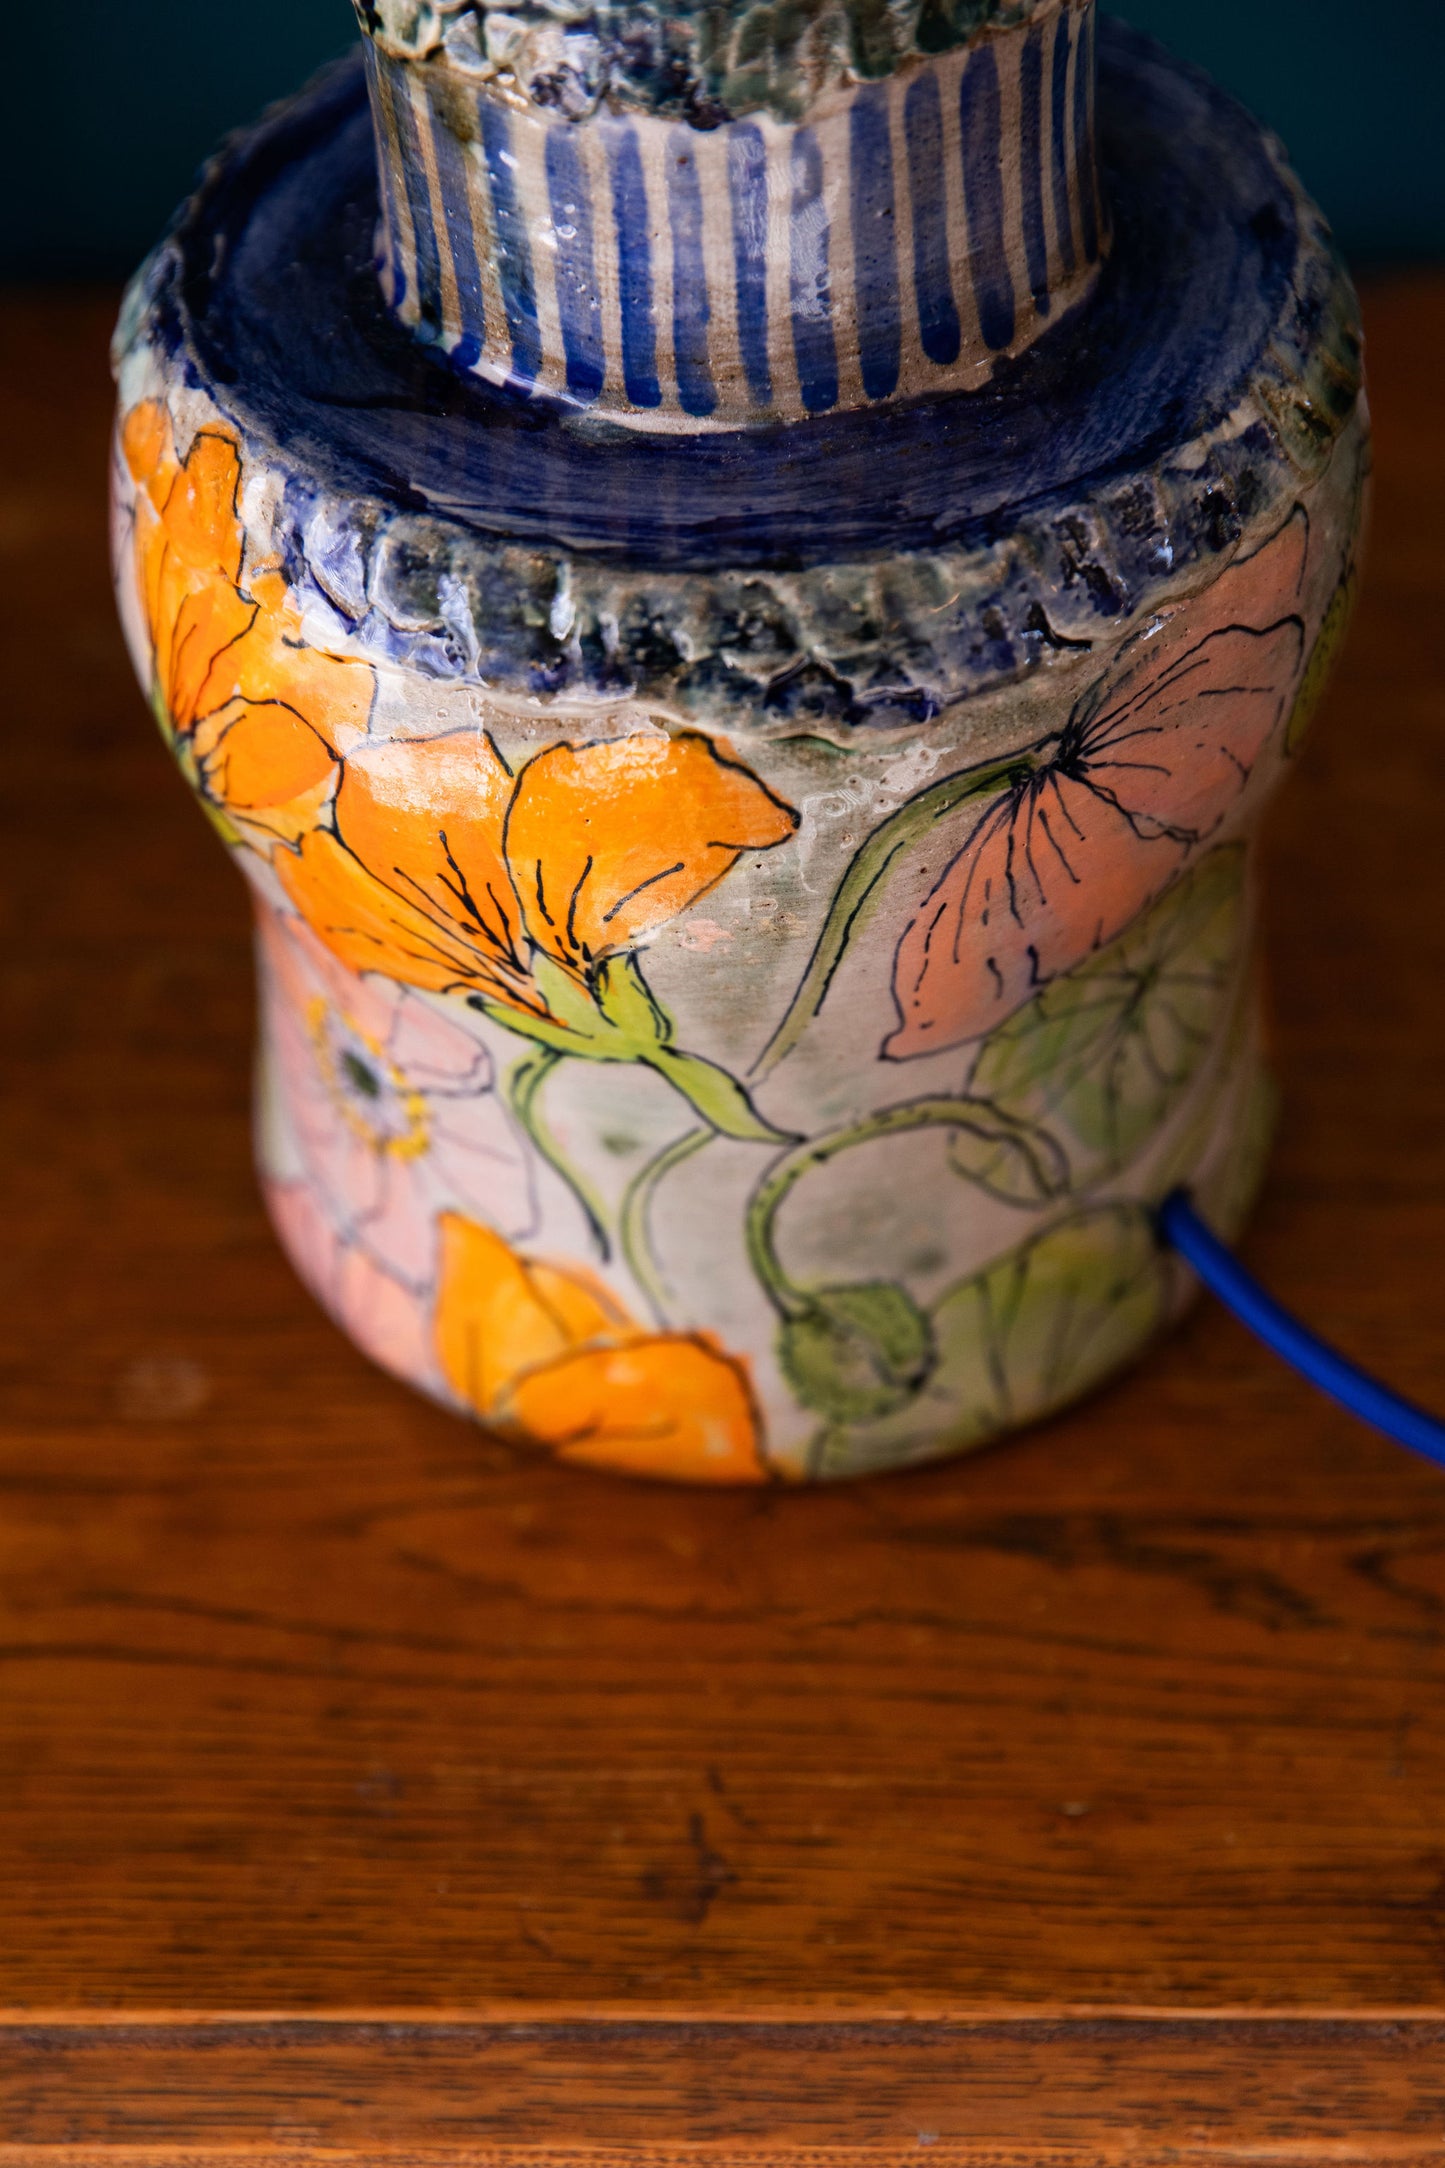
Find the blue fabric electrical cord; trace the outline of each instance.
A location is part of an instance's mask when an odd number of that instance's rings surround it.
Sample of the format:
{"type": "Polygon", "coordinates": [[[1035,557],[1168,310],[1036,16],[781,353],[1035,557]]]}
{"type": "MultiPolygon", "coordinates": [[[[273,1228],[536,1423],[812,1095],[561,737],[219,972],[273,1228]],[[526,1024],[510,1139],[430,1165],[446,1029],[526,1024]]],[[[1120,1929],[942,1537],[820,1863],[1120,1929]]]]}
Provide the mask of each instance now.
{"type": "Polygon", "coordinates": [[[1363,1420],[1439,1466],[1445,1467],[1445,1424],[1392,1392],[1325,1344],[1276,1302],[1252,1277],[1198,1215],[1186,1190],[1175,1191],[1159,1210],[1157,1223],[1162,1240],[1182,1257],[1217,1298],[1275,1352],[1320,1389],[1363,1420]]]}

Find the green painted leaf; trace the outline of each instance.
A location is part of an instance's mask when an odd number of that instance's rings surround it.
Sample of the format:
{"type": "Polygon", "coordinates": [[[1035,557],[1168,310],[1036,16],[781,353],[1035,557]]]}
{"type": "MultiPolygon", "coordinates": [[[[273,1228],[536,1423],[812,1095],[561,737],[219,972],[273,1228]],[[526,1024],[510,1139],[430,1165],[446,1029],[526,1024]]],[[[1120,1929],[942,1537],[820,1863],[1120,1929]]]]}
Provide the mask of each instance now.
{"type": "Polygon", "coordinates": [[[595,996],[598,1008],[609,1023],[638,1055],[671,1042],[672,1024],[647,985],[635,956],[631,952],[608,958],[598,971],[595,996]]]}
{"type": "Polygon", "coordinates": [[[1024,753],[945,777],[899,806],[866,840],[850,864],[834,896],[807,970],[783,1019],[751,1073],[760,1080],[790,1054],[822,1006],[845,953],[880,900],[882,885],[898,857],[970,800],[1001,791],[1036,764],[1036,754],[1024,753]]]}
{"type": "Polygon", "coordinates": [[[1046,1129],[1014,1119],[987,1102],[979,1102],[980,1119],[976,1125],[956,1127],[949,1139],[948,1158],[953,1171],[1008,1203],[1034,1208],[1069,1194],[1072,1172],[1064,1150],[1046,1129]]]}
{"type": "MultiPolygon", "coordinates": [[[[1243,848],[1231,845],[1213,853],[1174,886],[1111,946],[1044,990],[986,1041],[976,1061],[968,1089],[1018,1119],[1046,1126],[1067,1143],[1076,1185],[1127,1163],[1165,1121],[1197,1072],[1226,1020],[1247,928],[1243,848]]],[[[993,1192],[1017,1202],[1017,1155],[968,1172],[993,1192]]]]}
{"type": "Polygon", "coordinates": [[[1054,1412],[1093,1389],[1144,1346],[1165,1320],[1170,1281],[1146,1211],[1121,1203],[1073,1215],[950,1291],[937,1304],[931,1317],[937,1362],[911,1402],[870,1423],[833,1421],[815,1440],[810,1470],[818,1479],[851,1476],[938,1458],[1054,1412]]]}
{"type": "MultiPolygon", "coordinates": [[[[580,1041],[579,1052],[586,1052],[596,1044],[600,1058],[609,1058],[604,1049],[612,1042],[616,1030],[602,1015],[592,993],[584,982],[544,950],[533,950],[530,966],[531,974],[552,1018],[580,1041]]],[[[530,1028],[523,1019],[514,1027],[524,1032],[530,1028]]]]}
{"type": "Polygon", "coordinates": [[[746,1092],[729,1073],[704,1058],[664,1045],[652,1048],[640,1057],[678,1091],[715,1132],[743,1141],[780,1145],[797,1143],[795,1135],[777,1130],[760,1116],[746,1092]]]}
{"type": "Polygon", "coordinates": [[[863,1421],[888,1414],[912,1401],[934,1365],[933,1337],[928,1320],[904,1289],[889,1282],[813,1290],[808,1310],[784,1322],[779,1339],[779,1362],[801,1401],[837,1421],[863,1421]]]}
{"type": "Polygon", "coordinates": [[[971,1376],[980,1348],[984,1349],[1001,1423],[1016,1424],[1037,1419],[1089,1391],[1147,1340],[1162,1322],[1167,1276],[1149,1215],[1140,1207],[1119,1203],[1072,1216],[942,1299],[933,1314],[943,1367],[971,1376]]]}
{"type": "Polygon", "coordinates": [[[1171,1134],[1167,1149],[1151,1166],[1151,1193],[1160,1202],[1176,1187],[1189,1187],[1210,1225],[1231,1242],[1242,1231],[1262,1183],[1278,1121],[1278,1093],[1266,1057],[1259,1014],[1261,989],[1252,973],[1241,980],[1229,1022],[1210,1061],[1208,1088],[1197,1093],[1191,1117],[1171,1134]]]}
{"type": "MultiPolygon", "coordinates": [[[[560,1059],[565,1056],[608,1063],[640,1063],[654,1070],[679,1092],[716,1133],[745,1141],[784,1146],[798,1142],[793,1134],[777,1130],[758,1113],[744,1088],[719,1065],[671,1045],[672,1022],[652,994],[633,955],[609,959],[591,988],[543,952],[536,952],[531,969],[550,1012],[550,1018],[536,1018],[473,995],[472,1002],[486,1015],[560,1059]]],[[[525,1120],[533,1105],[530,1095],[549,1071],[545,1067],[523,1066],[524,1095],[518,1106],[525,1120]]]]}

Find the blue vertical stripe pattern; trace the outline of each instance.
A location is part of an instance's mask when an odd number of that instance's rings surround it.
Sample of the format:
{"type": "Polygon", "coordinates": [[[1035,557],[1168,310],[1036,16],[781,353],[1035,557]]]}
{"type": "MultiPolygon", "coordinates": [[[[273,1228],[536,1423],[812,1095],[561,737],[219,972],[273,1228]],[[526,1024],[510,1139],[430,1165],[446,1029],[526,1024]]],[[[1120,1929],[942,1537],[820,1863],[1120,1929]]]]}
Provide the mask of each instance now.
{"type": "Polygon", "coordinates": [[[1013,341],[1016,325],[1015,299],[1005,246],[1002,162],[1002,120],[999,75],[993,48],[986,43],[970,56],[960,81],[960,133],[965,199],[969,230],[969,259],[981,333],[986,344],[997,353],[1005,350],[1013,341]]]}
{"type": "Polygon", "coordinates": [[[432,213],[428,180],[406,69],[394,63],[385,63],[389,90],[398,136],[414,240],[417,305],[420,327],[427,337],[440,337],[443,325],[440,259],[432,213]]]}
{"type": "Polygon", "coordinates": [[[961,330],[951,277],[943,167],[943,138],[940,94],[936,77],[930,73],[917,76],[910,86],[905,100],[905,133],[908,158],[913,237],[914,278],[922,351],[937,366],[949,366],[957,360],[961,349],[961,330]]]}
{"type": "Polygon", "coordinates": [[[433,99],[427,99],[431,135],[456,290],[459,322],[458,336],[451,350],[455,362],[471,370],[484,352],[486,333],[485,304],[471,215],[470,193],[462,149],[433,99]]]}
{"type": "Polygon", "coordinates": [[[791,153],[792,199],[790,217],[790,297],[794,349],[802,404],[809,414],[828,410],[838,402],[838,372],[832,316],[829,219],[823,192],[823,161],[815,132],[807,126],[794,130],[791,153]]]}
{"type": "Polygon", "coordinates": [[[517,106],[451,69],[444,55],[403,65],[368,47],[390,291],[400,318],[474,374],[661,426],[740,425],[766,414],[789,420],[855,402],[973,387],[1085,294],[1109,230],[1094,170],[1094,0],[1043,0],[1022,25],[919,62],[895,78],[856,84],[795,126],[760,117],[710,131],[636,112],[567,122],[553,108],[517,106]],[[480,143],[467,140],[469,112],[477,113],[480,143]]]}
{"type": "Polygon", "coordinates": [[[1068,72],[1070,53],[1070,16],[1066,9],[1061,11],[1056,21],[1051,73],[1051,166],[1054,212],[1059,256],[1066,276],[1072,276],[1078,267],[1073,235],[1073,215],[1067,140],[1068,124],[1068,72]]]}
{"type": "Polygon", "coordinates": [[[644,172],[635,130],[625,123],[609,134],[608,149],[617,253],[624,391],[630,404],[648,410],[660,406],[662,394],[657,372],[650,219],[644,172]]]}
{"type": "Polygon", "coordinates": [[[483,145],[491,196],[499,285],[512,348],[512,375],[524,384],[533,383],[541,365],[541,346],[526,218],[518,200],[509,121],[506,110],[484,92],[477,94],[483,145]]]}
{"type": "MultiPolygon", "coordinates": [[[[384,122],[377,132],[378,165],[386,238],[385,258],[391,286],[391,307],[399,310],[405,301],[409,284],[401,257],[399,213],[392,160],[389,154],[391,131],[386,128],[384,122]]],[[[364,43],[365,63],[373,112],[383,120],[385,92],[380,80],[379,63],[374,45],[367,39],[364,43]]]]}
{"type": "Polygon", "coordinates": [[[853,244],[853,275],[860,366],[864,390],[870,399],[887,398],[896,389],[900,371],[901,347],[892,143],[887,91],[881,83],[862,87],[850,107],[851,220],[853,244]]]}
{"type": "Polygon", "coordinates": [[[1020,64],[1020,175],[1024,240],[1030,290],[1039,315],[1048,315],[1050,308],[1048,253],[1044,214],[1043,183],[1043,27],[1035,22],[1027,33],[1020,64]]]}
{"type": "Polygon", "coordinates": [[[565,121],[548,131],[545,161],[554,236],[556,240],[556,294],[566,367],[567,390],[581,403],[592,403],[601,391],[606,374],[600,295],[595,272],[591,194],[574,127],[565,121]]]}
{"type": "Polygon", "coordinates": [[[1099,258],[1098,212],[1095,197],[1095,162],[1091,89],[1094,60],[1094,10],[1090,9],[1079,25],[1074,90],[1075,169],[1079,174],[1079,200],[1083,248],[1086,261],[1093,265],[1099,258]]]}
{"type": "Polygon", "coordinates": [[[714,413],[718,400],[709,362],[708,331],[711,315],[703,241],[703,205],[694,134],[686,125],[678,125],[670,132],[667,154],[668,197],[673,253],[673,319],[675,371],[680,407],[689,415],[702,419],[714,413]]]}
{"type": "Polygon", "coordinates": [[[767,274],[768,192],[766,149],[761,132],[752,122],[732,127],[728,133],[728,176],[734,247],[736,309],[740,354],[749,391],[759,406],[770,405],[773,395],[768,335],[767,274]]]}

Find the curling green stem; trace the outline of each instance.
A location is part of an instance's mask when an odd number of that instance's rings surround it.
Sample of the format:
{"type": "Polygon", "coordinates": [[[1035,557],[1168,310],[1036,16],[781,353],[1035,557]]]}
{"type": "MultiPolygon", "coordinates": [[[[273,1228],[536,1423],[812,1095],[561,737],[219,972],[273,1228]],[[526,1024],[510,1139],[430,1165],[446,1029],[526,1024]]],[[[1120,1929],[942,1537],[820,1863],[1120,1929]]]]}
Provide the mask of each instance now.
{"type": "Polygon", "coordinates": [[[861,1145],[925,1129],[942,1128],[971,1134],[992,1151],[1005,1144],[1024,1156],[1042,1196],[1054,1193],[1058,1184],[1050,1169],[1047,1138],[985,1101],[935,1096],[894,1106],[796,1148],[778,1159],[752,1195],[746,1217],[746,1245],[754,1271],[776,1309],[786,1318],[804,1315],[812,1305],[812,1297],[789,1278],[777,1254],[775,1225],[783,1204],[807,1174],[861,1145]]]}
{"type": "Polygon", "coordinates": [[[659,1327],[670,1324],[667,1287],[653,1248],[650,1223],[651,1207],[658,1187],[674,1169],[714,1139],[718,1131],[705,1126],[688,1131],[668,1145],[641,1169],[625,1191],[619,1215],[618,1246],[659,1327]]]}
{"type": "Polygon", "coordinates": [[[566,1184],[584,1214],[603,1262],[610,1258],[611,1246],[605,1218],[605,1207],[582,1175],[570,1164],[546,1122],[540,1104],[542,1090],[551,1074],[569,1057],[554,1048],[544,1048],[522,1060],[510,1074],[507,1087],[509,1103],[536,1150],[566,1184]]]}

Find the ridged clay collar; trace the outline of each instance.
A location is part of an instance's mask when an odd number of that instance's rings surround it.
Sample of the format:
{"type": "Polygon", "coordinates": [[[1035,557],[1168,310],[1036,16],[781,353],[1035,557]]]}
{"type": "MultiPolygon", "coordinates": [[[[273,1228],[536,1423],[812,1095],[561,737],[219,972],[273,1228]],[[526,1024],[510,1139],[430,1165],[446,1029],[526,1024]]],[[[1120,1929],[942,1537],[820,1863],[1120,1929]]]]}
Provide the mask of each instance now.
{"type": "Polygon", "coordinates": [[[303,597],[354,649],[513,698],[639,699],[731,729],[851,731],[917,725],[965,700],[1101,654],[1145,611],[1205,582],[1325,469],[1356,408],[1361,354],[1356,302],[1323,223],[1272,142],[1235,103],[1146,40],[1106,21],[1100,33],[1100,150],[1116,218],[1116,245],[1093,300],[979,392],[768,430],[661,439],[531,405],[461,376],[387,318],[370,265],[378,201],[362,72],[350,63],[223,155],[132,293],[121,343],[139,365],[199,389],[234,423],[260,467],[287,480],[275,502],[275,541],[303,597]]]}

